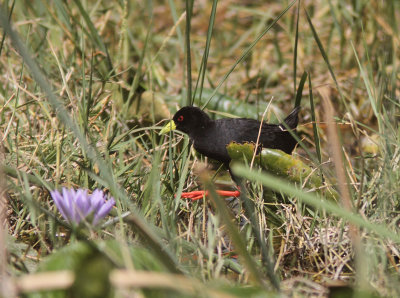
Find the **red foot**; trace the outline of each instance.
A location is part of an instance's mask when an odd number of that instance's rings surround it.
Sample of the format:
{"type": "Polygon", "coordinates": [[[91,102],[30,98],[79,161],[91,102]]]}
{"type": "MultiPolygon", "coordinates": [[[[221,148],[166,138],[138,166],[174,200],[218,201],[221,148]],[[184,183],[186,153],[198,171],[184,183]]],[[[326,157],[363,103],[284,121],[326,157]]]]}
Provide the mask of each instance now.
{"type": "MultiPolygon", "coordinates": [[[[193,201],[198,200],[204,197],[204,196],[208,196],[208,191],[193,191],[191,192],[185,192],[181,194],[181,198],[189,198],[193,201]]],[[[230,191],[218,190],[215,192],[221,196],[232,197],[236,197],[240,196],[240,191],[236,190],[237,191],[230,191]]]]}

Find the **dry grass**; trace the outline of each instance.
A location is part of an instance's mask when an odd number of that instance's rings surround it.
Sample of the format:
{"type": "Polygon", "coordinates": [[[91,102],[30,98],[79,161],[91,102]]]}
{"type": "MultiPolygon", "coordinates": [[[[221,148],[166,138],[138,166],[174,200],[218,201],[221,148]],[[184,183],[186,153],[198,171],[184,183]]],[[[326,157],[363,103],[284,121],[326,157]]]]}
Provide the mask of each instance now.
{"type": "MultiPolygon", "coordinates": [[[[106,1],[56,1],[49,3],[28,1],[4,2],[15,28],[31,58],[24,56],[9,33],[0,47],[0,136],[5,153],[6,192],[7,246],[0,246],[0,256],[7,250],[7,268],[0,268],[1,276],[19,276],[45,269],[45,260],[64,246],[73,246],[82,236],[63,225],[47,191],[62,186],[107,189],[118,201],[110,224],[84,234],[102,254],[122,268],[183,274],[211,291],[239,296],[273,292],[265,265],[265,253],[274,261],[274,276],[280,279],[282,295],[326,297],[336,281],[340,281],[360,292],[395,297],[398,293],[399,251],[398,247],[400,142],[398,131],[400,87],[398,18],[400,6],[396,1],[302,1],[298,31],[297,64],[294,68],[294,46],[296,38],[296,4],[292,7],[256,45],[245,59],[229,75],[207,108],[222,113],[261,119],[270,98],[274,98],[265,119],[272,121],[291,111],[302,72],[307,71],[311,78],[315,109],[310,109],[308,81],[304,87],[299,131],[306,150],[298,146],[295,155],[324,175],[325,183],[340,191],[339,207],[372,224],[373,228],[353,223],[335,212],[320,210],[303,203],[303,198],[289,195],[283,190],[274,193],[252,180],[247,186],[261,233],[257,234],[243,201],[232,201],[228,205],[246,252],[230,251],[239,248],[220,213],[209,201],[189,202],[180,200],[173,194],[202,187],[198,165],[207,160],[189,150],[187,137],[160,138],[157,134],[162,122],[181,106],[187,105],[186,20],[185,2],[120,1],[112,4],[106,1]],[[29,59],[37,63],[53,93],[46,92],[32,69],[29,59]],[[329,59],[329,64],[324,59],[305,15],[306,10],[329,59]],[[330,126],[331,116],[323,105],[324,97],[332,104],[336,122],[330,126]],[[315,142],[320,139],[322,161],[318,161],[315,142]],[[315,113],[318,135],[314,134],[310,118],[315,113]],[[125,211],[136,216],[134,221],[121,219],[125,211]],[[108,239],[119,244],[113,249],[104,249],[108,239]],[[56,109],[50,94],[66,109],[56,109]],[[243,261],[249,256],[254,262],[254,268],[243,261]],[[385,235],[375,232],[385,225],[385,235]],[[259,274],[248,275],[252,268],[259,274]],[[266,249],[258,239],[265,239],[266,249]]],[[[229,0],[218,3],[202,94],[197,90],[194,104],[203,105],[250,45],[287,6],[280,1],[257,3],[229,0]]],[[[194,1],[190,35],[192,92],[201,73],[200,69],[213,2],[194,1]]],[[[226,186],[226,179],[220,171],[215,180],[226,186]]],[[[149,290],[140,291],[144,296],[161,293],[149,290]]]]}

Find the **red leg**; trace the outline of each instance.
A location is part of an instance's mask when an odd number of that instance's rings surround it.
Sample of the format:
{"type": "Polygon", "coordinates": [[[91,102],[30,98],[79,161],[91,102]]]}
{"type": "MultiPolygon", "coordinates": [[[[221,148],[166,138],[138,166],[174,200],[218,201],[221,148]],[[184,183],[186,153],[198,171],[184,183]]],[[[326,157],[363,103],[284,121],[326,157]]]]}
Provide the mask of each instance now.
{"type": "Polygon", "coordinates": [[[239,190],[231,191],[217,190],[217,192],[220,196],[233,197],[238,197],[240,196],[240,192],[239,190]]]}
{"type": "MultiPolygon", "coordinates": [[[[190,192],[185,192],[181,194],[181,198],[189,198],[193,201],[203,198],[204,196],[207,197],[209,193],[207,192],[209,191],[194,191],[190,192]]],[[[215,192],[221,196],[232,197],[236,197],[240,196],[240,192],[239,190],[231,191],[218,190],[215,192]]]]}

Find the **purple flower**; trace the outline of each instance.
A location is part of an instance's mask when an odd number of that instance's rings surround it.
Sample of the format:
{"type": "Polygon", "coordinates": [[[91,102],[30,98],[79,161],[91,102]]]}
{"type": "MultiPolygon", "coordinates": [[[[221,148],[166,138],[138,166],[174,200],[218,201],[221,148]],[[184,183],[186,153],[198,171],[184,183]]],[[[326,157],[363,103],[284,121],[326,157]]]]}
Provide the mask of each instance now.
{"type": "Polygon", "coordinates": [[[59,211],[62,215],[70,224],[74,223],[78,225],[84,219],[91,215],[93,216],[92,224],[95,225],[103,218],[107,215],[115,204],[115,200],[111,197],[106,201],[106,196],[101,190],[97,189],[90,195],[87,190],[80,189],[76,190],[72,189],[68,189],[63,187],[61,192],[55,190],[50,192],[51,195],[59,211]]]}

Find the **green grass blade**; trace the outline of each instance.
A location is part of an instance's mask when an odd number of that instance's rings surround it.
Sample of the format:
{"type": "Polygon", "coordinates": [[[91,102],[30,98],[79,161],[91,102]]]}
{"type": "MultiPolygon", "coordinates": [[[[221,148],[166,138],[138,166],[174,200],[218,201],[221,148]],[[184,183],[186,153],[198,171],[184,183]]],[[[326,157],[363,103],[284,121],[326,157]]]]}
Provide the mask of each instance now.
{"type": "Polygon", "coordinates": [[[186,59],[187,65],[186,63],[187,77],[187,104],[188,106],[192,104],[192,79],[191,58],[190,34],[191,28],[191,20],[193,8],[193,4],[194,0],[186,0],[186,29],[185,33],[186,49],[186,59]]]}
{"type": "Polygon", "coordinates": [[[148,243],[158,257],[160,261],[164,263],[164,265],[168,268],[170,272],[177,273],[182,273],[182,270],[179,269],[179,266],[175,258],[169,251],[166,247],[165,243],[155,234],[152,228],[139,217],[136,215],[132,214],[124,218],[124,221],[127,222],[136,228],[140,232],[142,236],[144,241],[148,243]]]}
{"type": "MultiPolygon", "coordinates": [[[[113,196],[116,200],[118,215],[121,216],[121,203],[118,199],[128,200],[124,192],[117,184],[108,164],[101,158],[99,158],[100,155],[93,146],[90,145],[77,124],[69,115],[67,111],[61,102],[54,93],[50,84],[46,79],[46,78],[21,41],[18,35],[11,27],[8,21],[6,14],[0,8],[0,21],[2,26],[9,37],[29,68],[34,79],[46,95],[51,105],[57,113],[57,115],[62,123],[71,130],[78,139],[81,145],[91,161],[99,165],[100,175],[102,179],[107,182],[107,186],[109,187],[113,196]]],[[[132,212],[136,219],[138,229],[147,226],[146,221],[140,216],[136,209],[133,209],[132,212]]],[[[150,237],[161,243],[161,239],[150,229],[147,228],[140,232],[150,237]]]]}
{"type": "Polygon", "coordinates": [[[296,81],[297,77],[297,65],[298,47],[299,27],[299,21],[300,17],[299,12],[300,12],[301,0],[299,0],[298,3],[296,20],[295,37],[294,51],[293,58],[293,69],[294,69],[293,73],[294,93],[296,93],[296,89],[297,85],[296,81]]]}
{"type": "Polygon", "coordinates": [[[204,182],[205,188],[209,191],[211,199],[217,209],[222,222],[224,223],[229,234],[235,246],[235,249],[239,255],[242,259],[252,279],[256,282],[261,286],[265,286],[261,272],[259,267],[253,258],[249,253],[246,246],[246,242],[244,241],[236,227],[234,225],[232,221],[231,215],[227,207],[223,201],[218,195],[215,190],[213,183],[210,179],[206,178],[204,182]]]}
{"type": "Polygon", "coordinates": [[[357,62],[363,79],[371,106],[374,113],[378,122],[379,130],[380,133],[382,133],[382,125],[381,121],[380,112],[378,109],[375,98],[374,97],[371,84],[369,80],[366,72],[362,66],[359,59],[356,51],[352,42],[351,41],[351,45],[357,62]]]}
{"type": "Polygon", "coordinates": [[[283,15],[285,15],[288,10],[295,4],[297,0],[293,0],[272,22],[250,45],[224,76],[218,84],[216,88],[215,88],[213,92],[201,108],[204,109],[215,95],[223,84],[239,63],[240,63],[247,57],[254,47],[261,39],[279,20],[283,15]]]}
{"type": "Polygon", "coordinates": [[[359,215],[348,211],[341,206],[340,206],[319,196],[310,193],[306,193],[292,185],[288,184],[288,182],[266,173],[259,173],[251,170],[241,165],[234,165],[232,168],[235,174],[250,180],[262,183],[265,186],[275,191],[284,193],[291,196],[295,196],[303,202],[321,210],[323,210],[348,221],[358,226],[369,230],[375,233],[377,237],[387,238],[397,243],[400,243],[400,236],[387,228],[386,226],[369,222],[359,215]]]}
{"type": "Polygon", "coordinates": [[[344,97],[341,89],[338,82],[333,70],[333,68],[330,62],[325,50],[312,22],[306,9],[305,11],[307,19],[307,20],[312,31],[314,39],[316,42],[318,46],[320,52],[324,60],[327,65],[329,72],[337,88],[341,98],[342,102],[346,108],[346,110],[349,110],[348,105],[344,97]]]}
{"type": "Polygon", "coordinates": [[[103,42],[89,16],[82,4],[80,0],[74,0],[74,1],[78,8],[87,25],[90,32],[89,36],[105,55],[106,55],[106,59],[108,67],[108,72],[112,73],[114,69],[112,63],[111,58],[108,52],[107,48],[103,42]]]}
{"type": "Polygon", "coordinates": [[[270,248],[267,241],[264,236],[264,231],[261,231],[259,227],[261,226],[259,220],[258,215],[256,211],[256,207],[254,203],[248,195],[246,188],[243,183],[240,187],[241,191],[240,198],[243,203],[244,208],[246,216],[249,219],[251,227],[260,247],[262,255],[261,261],[269,279],[274,288],[279,291],[280,287],[279,279],[276,275],[274,271],[274,267],[271,261],[270,248]]]}
{"type": "MultiPolygon", "coordinates": [[[[6,37],[6,33],[4,32],[2,36],[2,38],[0,44],[0,57],[1,55],[4,44],[5,39],[6,37]]],[[[11,20],[11,18],[15,5],[15,0],[12,3],[9,13],[8,20],[11,20]]],[[[6,2],[3,3],[4,7],[3,9],[7,9],[6,4],[8,3],[6,2]]]]}
{"type": "Polygon", "coordinates": [[[310,74],[309,76],[309,90],[310,104],[311,118],[313,127],[314,141],[316,149],[317,157],[320,164],[322,163],[322,157],[321,152],[320,141],[317,124],[316,121],[315,110],[313,94],[312,87],[312,82],[310,74]]]}
{"type": "MultiPolygon", "coordinates": [[[[175,5],[174,0],[168,0],[168,2],[171,12],[172,17],[174,21],[174,24],[176,24],[179,18],[178,19],[178,15],[177,10],[175,5]]],[[[182,52],[184,51],[185,47],[184,43],[185,43],[182,32],[181,28],[178,26],[176,29],[177,34],[180,46],[181,46],[182,52]]]]}
{"type": "Polygon", "coordinates": [[[207,67],[208,58],[211,42],[216,14],[218,0],[213,0],[213,2],[208,28],[206,41],[206,45],[202,59],[200,71],[200,74],[198,78],[194,92],[192,102],[192,106],[196,96],[197,86],[200,79],[200,91],[198,106],[200,106],[201,102],[202,95],[204,83],[205,75],[207,67]]]}
{"type": "Polygon", "coordinates": [[[307,75],[308,75],[307,72],[304,71],[300,81],[299,84],[299,86],[297,90],[295,101],[295,108],[300,106],[302,98],[302,95],[304,87],[305,81],[306,83],[307,75]]]}
{"type": "MultiPolygon", "coordinates": [[[[124,118],[126,119],[133,97],[139,85],[140,80],[142,76],[142,68],[144,61],[150,36],[153,22],[153,17],[152,17],[147,31],[143,49],[140,56],[138,67],[136,70],[136,72],[128,94],[128,99],[124,104],[124,109],[123,109],[125,113],[124,118]]],[[[140,100],[137,100],[137,106],[136,110],[139,110],[140,100]]]]}

